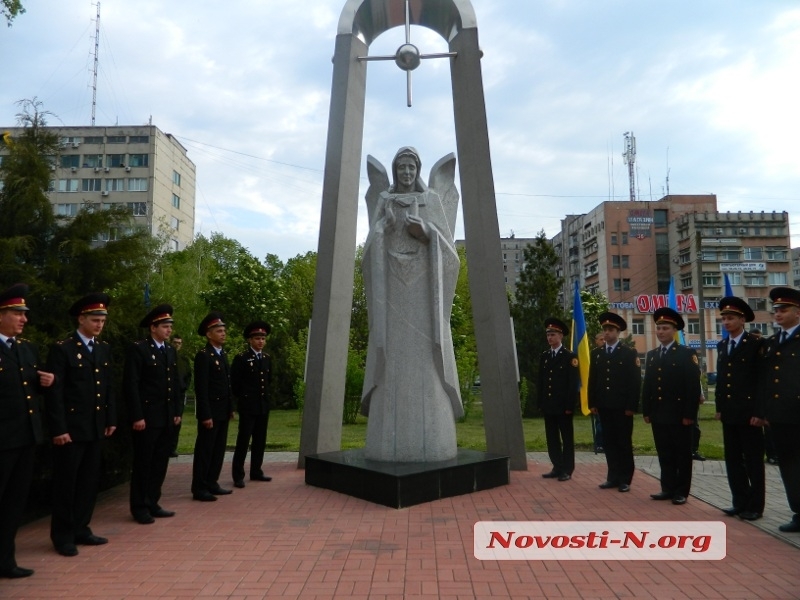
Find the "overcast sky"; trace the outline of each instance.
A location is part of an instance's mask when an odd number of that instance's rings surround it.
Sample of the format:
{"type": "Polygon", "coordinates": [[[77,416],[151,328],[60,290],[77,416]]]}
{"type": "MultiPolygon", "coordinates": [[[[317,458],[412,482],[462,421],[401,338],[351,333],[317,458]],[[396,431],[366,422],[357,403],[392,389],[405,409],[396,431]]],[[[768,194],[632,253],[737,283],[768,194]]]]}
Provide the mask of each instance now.
{"type": "MultiPolygon", "coordinates": [[[[541,228],[552,237],[565,214],[584,213],[606,199],[628,199],[628,174],[622,158],[624,132],[633,130],[637,141],[637,198],[654,201],[665,194],[667,173],[671,194],[717,194],[720,211],[789,211],[794,246],[800,245],[800,219],[795,215],[800,193],[800,84],[800,4],[786,0],[473,0],[484,57],[482,63],[501,236],[534,237],[541,228]]],[[[260,258],[271,252],[284,259],[316,249],[336,25],[346,0],[228,0],[219,3],[182,0],[102,0],[96,124],[139,125],[149,121],[179,138],[197,166],[196,233],[220,232],[241,242],[260,258]]],[[[0,125],[15,125],[16,100],[37,96],[55,116],[50,124],[87,125],[91,123],[92,73],[96,6],[88,1],[26,0],[27,13],[18,17],[11,28],[0,27],[0,125]]],[[[399,145],[415,145],[422,153],[424,178],[437,159],[456,149],[448,61],[426,60],[414,74],[414,107],[405,107],[405,75],[390,61],[369,64],[363,151],[388,164],[399,145]]],[[[446,42],[427,29],[412,27],[412,41],[425,53],[446,51],[446,42]]],[[[392,54],[405,38],[402,27],[380,36],[369,49],[371,55],[392,54]]],[[[359,241],[366,239],[366,212],[361,201],[359,241]]]]}

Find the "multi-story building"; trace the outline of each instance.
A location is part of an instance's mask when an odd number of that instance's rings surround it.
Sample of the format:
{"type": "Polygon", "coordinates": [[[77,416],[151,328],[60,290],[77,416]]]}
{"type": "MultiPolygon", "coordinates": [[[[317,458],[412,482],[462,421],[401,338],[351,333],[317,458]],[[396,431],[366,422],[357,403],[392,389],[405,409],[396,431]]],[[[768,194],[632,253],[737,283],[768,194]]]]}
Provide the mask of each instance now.
{"type": "MultiPolygon", "coordinates": [[[[47,127],[60,138],[60,152],[51,163],[52,177],[49,195],[56,214],[67,217],[75,216],[84,207],[94,209],[122,205],[131,211],[134,226],[144,228],[153,235],[165,235],[168,247],[173,250],[183,249],[192,242],[194,233],[195,207],[195,164],[187,157],[187,151],[172,135],[163,132],[153,125],[104,127],[80,126],[47,127]]],[[[21,128],[5,128],[13,136],[19,135],[21,128]]],[[[107,239],[112,239],[119,232],[109,231],[107,239]]]]}
{"type": "Polygon", "coordinates": [[[642,354],[657,344],[651,315],[657,308],[667,305],[671,281],[674,286],[676,302],[687,323],[684,334],[687,344],[699,349],[705,344],[707,351],[699,353],[708,365],[714,365],[716,357],[714,348],[722,333],[718,321],[717,302],[725,293],[725,275],[729,280],[734,294],[746,299],[757,316],[751,327],[770,334],[773,326],[768,297],[770,287],[790,284],[792,277],[788,213],[719,213],[715,195],[672,195],[655,202],[604,202],[585,215],[570,215],[562,220],[562,231],[551,240],[561,260],[559,273],[565,282],[561,297],[566,310],[571,310],[573,283],[583,288],[603,293],[609,300],[613,309],[625,317],[638,350],[642,354]]]}
{"type": "Polygon", "coordinates": [[[800,287],[800,248],[792,248],[792,285],[795,287],[800,287]]]}

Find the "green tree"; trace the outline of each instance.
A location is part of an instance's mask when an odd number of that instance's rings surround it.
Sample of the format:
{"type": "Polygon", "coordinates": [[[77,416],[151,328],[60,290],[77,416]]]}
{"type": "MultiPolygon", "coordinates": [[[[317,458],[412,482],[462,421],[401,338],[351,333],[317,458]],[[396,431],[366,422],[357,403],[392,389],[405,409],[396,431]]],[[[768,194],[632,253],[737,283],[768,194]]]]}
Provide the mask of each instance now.
{"type": "Polygon", "coordinates": [[[455,356],[459,379],[459,384],[464,410],[463,420],[467,420],[474,401],[473,385],[478,374],[477,348],[474,331],[471,297],[469,289],[468,272],[465,247],[457,247],[460,261],[460,267],[450,321],[455,356]]]}
{"type": "Polygon", "coordinates": [[[590,349],[594,347],[594,339],[598,333],[602,331],[599,321],[599,315],[609,310],[609,303],[605,295],[599,292],[593,293],[585,289],[580,291],[580,296],[586,322],[586,326],[590,349]]]}
{"type": "Polygon", "coordinates": [[[15,17],[26,12],[26,11],[22,4],[21,0],[3,0],[0,3],[0,15],[5,18],[9,27],[11,26],[15,17]]]}
{"type": "Polygon", "coordinates": [[[559,258],[542,229],[533,242],[525,248],[523,254],[524,265],[516,289],[515,300],[510,310],[514,319],[520,375],[529,382],[529,396],[525,401],[525,417],[535,414],[536,404],[533,400],[538,392],[535,385],[538,380],[539,358],[541,354],[547,347],[544,322],[547,317],[566,318],[562,308],[558,302],[558,296],[564,281],[556,275],[559,258]]]}

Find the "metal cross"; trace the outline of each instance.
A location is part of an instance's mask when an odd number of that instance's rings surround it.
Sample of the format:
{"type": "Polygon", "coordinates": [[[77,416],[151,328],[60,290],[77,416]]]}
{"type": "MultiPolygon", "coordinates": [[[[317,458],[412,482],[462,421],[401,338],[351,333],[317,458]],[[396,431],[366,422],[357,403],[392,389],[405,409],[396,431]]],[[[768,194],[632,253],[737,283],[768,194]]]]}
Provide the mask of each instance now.
{"type": "Polygon", "coordinates": [[[428,54],[420,54],[419,49],[410,42],[410,0],[405,0],[405,43],[399,47],[395,54],[391,56],[371,56],[357,57],[361,61],[381,61],[394,60],[398,67],[407,72],[407,106],[412,107],[412,71],[418,67],[422,59],[453,57],[457,57],[457,52],[438,53],[428,54]]]}

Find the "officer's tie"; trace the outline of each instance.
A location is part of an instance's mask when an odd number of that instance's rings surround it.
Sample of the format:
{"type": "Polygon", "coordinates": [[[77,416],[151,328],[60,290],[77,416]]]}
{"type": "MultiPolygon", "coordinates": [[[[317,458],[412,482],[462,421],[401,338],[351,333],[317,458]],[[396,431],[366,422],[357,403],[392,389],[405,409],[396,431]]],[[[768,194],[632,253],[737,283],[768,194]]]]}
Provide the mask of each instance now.
{"type": "Polygon", "coordinates": [[[733,338],[732,340],[731,338],[728,355],[732,354],[736,346],[736,342],[733,338]]]}
{"type": "Polygon", "coordinates": [[[784,330],[784,331],[781,332],[781,337],[780,342],[781,344],[785,343],[788,338],[788,332],[784,330]]]}

